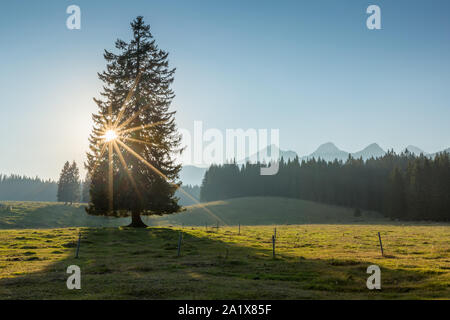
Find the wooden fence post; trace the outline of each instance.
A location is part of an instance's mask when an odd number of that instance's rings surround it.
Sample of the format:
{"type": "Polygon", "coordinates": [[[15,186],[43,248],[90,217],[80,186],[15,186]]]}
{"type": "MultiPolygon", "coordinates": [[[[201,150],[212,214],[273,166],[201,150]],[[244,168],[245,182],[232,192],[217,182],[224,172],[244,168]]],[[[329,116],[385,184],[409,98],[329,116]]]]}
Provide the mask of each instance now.
{"type": "Polygon", "coordinates": [[[273,252],[273,257],[275,260],[275,242],[276,240],[274,234],[272,237],[273,252]]]}
{"type": "Polygon", "coordinates": [[[381,252],[382,256],[384,256],[384,254],[382,242],[380,232],[378,232],[378,235],[380,244],[381,252]]]}

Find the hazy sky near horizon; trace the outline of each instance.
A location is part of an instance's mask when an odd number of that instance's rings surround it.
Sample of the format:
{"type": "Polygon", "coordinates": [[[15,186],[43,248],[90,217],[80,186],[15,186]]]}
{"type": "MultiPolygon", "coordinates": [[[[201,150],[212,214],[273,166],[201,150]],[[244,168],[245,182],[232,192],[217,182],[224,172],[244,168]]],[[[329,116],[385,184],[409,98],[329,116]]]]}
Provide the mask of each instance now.
{"type": "Polygon", "coordinates": [[[393,1],[346,1],[342,0],[274,1],[249,0],[243,1],[166,1],[81,1],[48,0],[44,1],[3,1],[0,5],[1,66],[0,83],[1,92],[0,109],[0,173],[16,173],[57,179],[65,160],[75,160],[81,165],[85,158],[91,126],[91,114],[97,110],[92,97],[98,97],[102,85],[96,74],[104,69],[103,49],[113,50],[116,38],[129,40],[131,36],[129,22],[137,16],[143,15],[160,47],[170,52],[170,63],[177,71],[173,88],[177,96],[173,103],[178,127],[192,130],[194,121],[203,121],[204,129],[280,129],[280,147],[304,155],[313,152],[320,144],[331,141],[344,151],[355,152],[376,141],[383,149],[392,148],[399,151],[411,143],[428,152],[435,152],[450,147],[450,1],[401,0],[393,1]],[[381,6],[382,30],[367,30],[366,25],[366,8],[372,4],[381,6]],[[81,7],[81,30],[67,30],[66,25],[66,9],[71,3],[81,7]]]}

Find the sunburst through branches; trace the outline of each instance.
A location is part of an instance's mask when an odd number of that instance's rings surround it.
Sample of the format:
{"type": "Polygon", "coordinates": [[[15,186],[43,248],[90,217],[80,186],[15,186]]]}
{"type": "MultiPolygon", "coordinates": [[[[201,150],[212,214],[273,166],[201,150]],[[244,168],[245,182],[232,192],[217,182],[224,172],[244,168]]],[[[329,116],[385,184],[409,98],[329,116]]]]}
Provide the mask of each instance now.
{"type": "MultiPolygon", "coordinates": [[[[135,151],[126,142],[142,143],[144,147],[151,142],[129,137],[130,133],[150,128],[163,123],[163,121],[148,124],[130,128],[126,128],[146,107],[141,108],[141,111],[135,112],[127,119],[123,119],[129,100],[130,100],[140,78],[140,75],[138,75],[126,98],[119,111],[117,119],[113,122],[112,107],[108,108],[108,118],[102,121],[103,129],[96,130],[101,139],[98,140],[99,150],[96,157],[96,163],[94,167],[94,172],[96,167],[101,160],[107,149],[108,151],[108,205],[109,211],[113,211],[113,204],[114,192],[113,181],[114,177],[113,173],[114,167],[113,159],[115,153],[119,159],[138,197],[141,198],[141,196],[135,180],[129,169],[121,150],[119,146],[130,155],[137,159],[166,181],[174,186],[195,203],[200,204],[200,202],[178,185],[172,181],[152,164],[146,160],[135,151]]],[[[228,225],[225,222],[205,206],[200,206],[206,213],[224,225],[228,225]]]]}

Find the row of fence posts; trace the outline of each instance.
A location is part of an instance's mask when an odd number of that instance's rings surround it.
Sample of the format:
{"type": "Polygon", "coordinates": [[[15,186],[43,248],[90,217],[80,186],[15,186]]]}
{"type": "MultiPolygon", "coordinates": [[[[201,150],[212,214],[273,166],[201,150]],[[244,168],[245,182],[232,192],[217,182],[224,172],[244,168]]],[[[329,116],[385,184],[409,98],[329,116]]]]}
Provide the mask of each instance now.
{"type": "MultiPolygon", "coordinates": [[[[272,249],[273,257],[275,260],[276,256],[276,246],[277,230],[275,226],[274,231],[274,232],[272,236],[272,249]]],[[[384,254],[382,242],[380,232],[378,232],[379,244],[380,242],[381,255],[384,256],[384,254]]]]}
{"type": "MultiPolygon", "coordinates": [[[[272,236],[272,249],[273,259],[277,258],[276,257],[276,244],[277,230],[275,226],[274,231],[274,232],[272,236]]],[[[179,234],[177,250],[177,257],[179,257],[181,253],[181,248],[183,235],[181,230],[179,234]]],[[[79,253],[81,241],[81,232],[79,232],[77,246],[75,258],[79,258],[79,253]]],[[[381,237],[380,232],[378,232],[379,244],[380,242],[381,255],[384,256],[383,246],[381,237]]],[[[238,233],[240,236],[240,231],[241,227],[240,222],[238,225],[238,233]]],[[[219,230],[219,223],[217,223],[217,227],[216,225],[217,230],[219,230]]],[[[227,248],[226,255],[226,259],[228,256],[228,250],[227,248]]],[[[205,227],[207,231],[207,223],[205,223],[205,227]]],[[[183,229],[183,224],[182,227],[183,229]]]]}
{"type": "MultiPolygon", "coordinates": [[[[275,260],[276,256],[276,244],[277,230],[275,226],[274,231],[274,232],[272,236],[272,247],[273,257],[275,260]]],[[[181,252],[182,238],[182,233],[180,230],[179,235],[177,251],[177,257],[179,257],[181,252]]],[[[240,236],[240,222],[238,225],[238,233],[240,236]]],[[[228,255],[228,249],[226,249],[226,254],[225,259],[227,259],[228,255]]],[[[219,229],[219,225],[218,221],[216,227],[218,231],[219,229]]],[[[205,228],[207,231],[207,224],[205,221],[205,228]]],[[[381,242],[381,237],[380,239],[380,244],[381,242]]]]}
{"type": "MultiPolygon", "coordinates": [[[[216,231],[218,231],[220,226],[219,227],[219,223],[218,221],[215,227],[214,226],[211,228],[216,228],[216,231]]],[[[205,224],[205,230],[208,231],[208,225],[206,221],[205,224]]],[[[240,224],[239,226],[239,234],[240,232],[240,224]]]]}
{"type": "MultiPolygon", "coordinates": [[[[277,229],[275,226],[274,231],[272,237],[272,256],[274,260],[276,257],[276,243],[277,233],[277,229]]],[[[180,231],[179,235],[177,252],[177,256],[179,257],[181,252],[182,236],[182,232],[180,231]]],[[[381,255],[384,256],[382,241],[381,237],[380,232],[378,232],[379,244],[380,242],[381,255]]],[[[81,236],[81,232],[80,234],[80,238],[78,243],[77,252],[77,256],[78,258],[78,253],[80,242],[81,236]]],[[[240,236],[240,222],[238,225],[238,233],[240,236]]],[[[226,259],[228,256],[228,249],[226,249],[226,259]]],[[[219,223],[217,223],[217,227],[216,225],[217,231],[219,228],[219,223]]],[[[205,224],[207,230],[207,225],[205,222],[205,224]]]]}

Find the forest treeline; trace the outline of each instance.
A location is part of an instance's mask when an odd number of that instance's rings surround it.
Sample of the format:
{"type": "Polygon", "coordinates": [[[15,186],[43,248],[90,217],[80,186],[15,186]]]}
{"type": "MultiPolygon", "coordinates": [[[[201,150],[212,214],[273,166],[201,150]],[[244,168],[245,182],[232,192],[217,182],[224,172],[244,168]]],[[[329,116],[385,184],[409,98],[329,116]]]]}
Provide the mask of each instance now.
{"type": "Polygon", "coordinates": [[[271,176],[260,176],[260,164],[247,164],[240,166],[234,163],[211,166],[205,174],[200,191],[201,201],[213,201],[239,197],[258,196],[274,196],[296,198],[380,212],[391,219],[450,221],[450,161],[448,153],[439,153],[433,159],[423,156],[415,156],[407,151],[400,154],[390,151],[380,158],[364,160],[350,157],[344,162],[340,161],[328,162],[318,159],[304,160],[300,162],[298,158],[291,161],[280,161],[278,174],[271,176]]]}
{"type": "MultiPolygon", "coordinates": [[[[58,182],[61,187],[61,181],[56,182],[52,180],[44,180],[37,177],[33,178],[16,174],[8,175],[0,174],[0,201],[35,201],[52,202],[57,201],[58,187],[58,182]]],[[[192,197],[186,196],[182,191],[177,191],[175,195],[179,200],[180,205],[186,206],[198,203],[192,199],[193,198],[198,201],[200,197],[200,186],[195,186],[187,185],[181,187],[192,197]]],[[[73,198],[72,201],[79,201],[87,203],[89,200],[89,182],[87,176],[85,181],[81,181],[79,186],[80,190],[76,191],[79,197],[73,198]]],[[[67,191],[62,191],[60,186],[60,200],[70,202],[70,200],[61,195],[67,191]]]]}
{"type": "Polygon", "coordinates": [[[56,182],[51,180],[43,180],[37,177],[33,178],[14,174],[10,175],[4,175],[0,174],[0,200],[23,201],[56,201],[57,191],[58,186],[56,182]]]}

